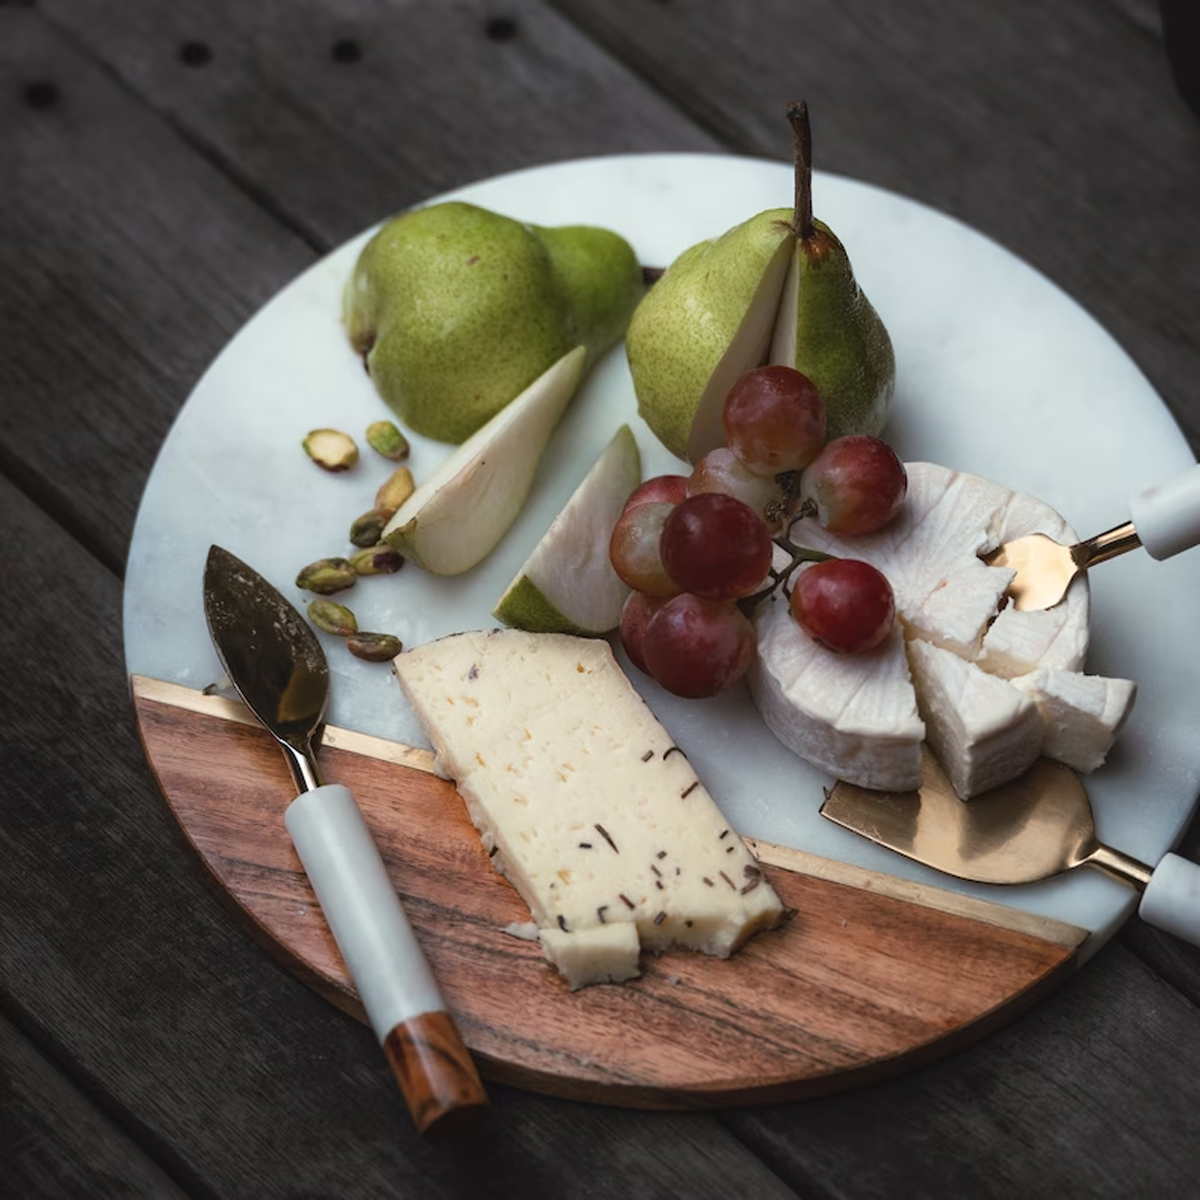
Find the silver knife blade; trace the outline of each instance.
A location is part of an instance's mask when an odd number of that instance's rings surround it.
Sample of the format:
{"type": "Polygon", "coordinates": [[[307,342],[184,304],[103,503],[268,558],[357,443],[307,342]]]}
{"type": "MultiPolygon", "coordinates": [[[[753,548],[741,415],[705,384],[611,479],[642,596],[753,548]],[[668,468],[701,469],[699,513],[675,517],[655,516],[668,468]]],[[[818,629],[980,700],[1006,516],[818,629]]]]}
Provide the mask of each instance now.
{"type": "Polygon", "coordinates": [[[204,606],[208,627],[222,665],[239,694],[256,717],[279,741],[298,748],[312,738],[324,717],[329,688],[327,659],[314,633],[296,609],[256,571],[221,546],[211,546],[204,573],[204,606]]]}

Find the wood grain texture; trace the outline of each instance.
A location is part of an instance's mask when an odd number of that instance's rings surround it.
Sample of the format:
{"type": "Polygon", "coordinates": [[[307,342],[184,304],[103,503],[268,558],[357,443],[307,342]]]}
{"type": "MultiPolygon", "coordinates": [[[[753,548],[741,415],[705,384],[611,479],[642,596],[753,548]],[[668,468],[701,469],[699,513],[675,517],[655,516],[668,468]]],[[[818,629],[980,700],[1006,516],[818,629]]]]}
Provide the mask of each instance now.
{"type": "Polygon", "coordinates": [[[0,1164],[6,1187],[16,1187],[18,1195],[36,1197],[113,1194],[150,1200],[182,1200],[187,1195],[136,1141],[51,1062],[8,1020],[0,1015],[0,1164]]]}
{"type": "Polygon", "coordinates": [[[429,1012],[400,1023],[389,1032],[383,1043],[383,1050],[404,1095],[418,1131],[428,1138],[437,1141],[459,1136],[484,1117],[488,1101],[474,1064],[458,1033],[452,1017],[447,1012],[429,1012]]]}
{"type": "MultiPolygon", "coordinates": [[[[965,1043],[1010,1017],[1063,977],[1073,965],[1075,947],[810,874],[767,870],[785,905],[800,913],[780,930],[760,934],[729,961],[678,952],[643,961],[643,978],[623,986],[596,986],[573,994],[542,957],[539,947],[505,932],[530,918],[516,891],[493,870],[453,786],[432,774],[342,751],[326,749],[321,758],[328,779],[349,786],[375,839],[462,1034],[488,1076],[557,1095],[641,1107],[746,1104],[817,1094],[871,1080],[965,1043]]],[[[356,995],[282,824],[292,785],[277,746],[264,730],[152,699],[157,684],[134,680],[141,736],[165,797],[202,859],[286,963],[292,958],[314,987],[362,1019],[356,995]]]]}
{"type": "Polygon", "coordinates": [[[664,149],[703,150],[718,148],[712,139],[543,3],[513,0],[500,8],[488,0],[398,4],[385,0],[306,0],[245,6],[234,0],[182,0],[169,6],[70,0],[42,0],[53,19],[81,39],[247,187],[314,243],[329,248],[395,211],[456,186],[495,174],[566,158],[664,149]],[[212,59],[191,69],[180,63],[179,48],[191,40],[209,48],[212,59]]]}
{"type": "Polygon", "coordinates": [[[314,255],[183,143],[172,129],[52,30],[38,10],[3,8],[0,12],[0,122],[4,129],[4,235],[0,240],[0,327],[4,349],[0,375],[0,467],[116,571],[122,564],[145,477],[173,417],[209,361],[256,308],[311,261],[314,255]]]}
{"type": "MultiPolygon", "coordinates": [[[[126,1158],[112,1145],[114,1184],[100,1150],[79,1153],[80,1186],[62,1195],[121,1195],[120,1178],[142,1178],[146,1154],[188,1195],[246,1198],[419,1196],[424,1200],[504,1200],[520,1191],[615,1200],[683,1195],[724,1200],[742,1186],[772,1200],[795,1194],[707,1114],[661,1114],[653,1121],[618,1109],[559,1104],[518,1090],[492,1088],[492,1110],[464,1154],[427,1145],[414,1130],[372,1032],[344,1016],[270,960],[219,904],[154,783],[137,737],[120,647],[120,583],[9,483],[0,477],[0,545],[38,547],[13,559],[8,583],[16,596],[37,597],[38,612],[55,637],[35,639],[13,622],[0,622],[0,659],[5,667],[2,746],[6,797],[0,811],[0,1002],[38,1046],[50,1047],[91,1100],[137,1143],[126,1158]]],[[[22,1065],[23,1090],[0,1090],[0,1126],[29,1130],[37,1104],[51,1148],[70,1156],[72,1105],[46,1091],[22,1065]]],[[[15,1195],[38,1196],[39,1160],[11,1156],[0,1164],[3,1186],[15,1195]]]]}

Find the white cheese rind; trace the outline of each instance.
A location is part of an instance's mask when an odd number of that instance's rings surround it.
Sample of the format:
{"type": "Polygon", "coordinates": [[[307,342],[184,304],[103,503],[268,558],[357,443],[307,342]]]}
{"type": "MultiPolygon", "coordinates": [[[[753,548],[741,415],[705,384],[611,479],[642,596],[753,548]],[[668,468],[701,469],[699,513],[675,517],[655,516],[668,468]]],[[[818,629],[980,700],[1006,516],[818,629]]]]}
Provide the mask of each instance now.
{"type": "MultiPolygon", "coordinates": [[[[1076,579],[1062,604],[1044,612],[1019,612],[1004,602],[1012,571],[988,566],[979,557],[1003,542],[1037,531],[1070,543],[1075,531],[1047,504],[981,478],[929,463],[910,463],[905,503],[893,521],[875,534],[844,539],[805,519],[792,528],[796,545],[872,563],[889,579],[895,593],[898,617],[909,645],[939,647],[1002,681],[1044,667],[1081,670],[1087,652],[1089,595],[1086,577],[1076,579]]],[[[919,786],[920,739],[942,746],[958,765],[948,772],[964,799],[1018,774],[1035,758],[1043,728],[1017,694],[976,681],[968,693],[977,705],[962,719],[951,703],[916,703],[922,680],[913,687],[898,635],[878,653],[865,656],[836,655],[815,645],[796,624],[782,601],[763,605],[756,617],[759,653],[748,683],[766,723],[786,746],[834,776],[862,786],[899,791],[919,786]]],[[[972,672],[959,672],[957,681],[942,677],[954,666],[926,654],[924,675],[947,696],[973,678],[972,672]]]]}
{"type": "Polygon", "coordinates": [[[1042,750],[1042,721],[1034,701],[1007,681],[987,674],[972,663],[928,642],[914,641],[909,645],[909,658],[928,731],[930,746],[957,794],[964,799],[1016,778],[1031,766],[1042,750]]]}
{"type": "Polygon", "coordinates": [[[517,887],[542,931],[553,931],[543,944],[552,961],[561,962],[572,986],[601,981],[626,969],[616,935],[587,934],[613,924],[634,925],[641,947],[656,950],[678,945],[725,957],[756,930],[777,924],[784,909],[748,849],[724,819],[687,760],[618,667],[607,642],[564,635],[498,630],[458,634],[409,650],[394,661],[395,672],[446,773],[454,779],[495,866],[517,887]],[[555,935],[583,936],[586,944],[565,941],[555,935]]]}
{"type": "Polygon", "coordinates": [[[750,688],[765,723],[786,747],[825,771],[863,787],[902,791],[918,788],[921,777],[921,744],[925,735],[907,665],[902,633],[898,627],[882,646],[866,655],[839,655],[808,638],[792,618],[787,600],[777,595],[762,605],[756,617],[758,654],[749,674],[750,688]]]}
{"type": "Polygon", "coordinates": [[[1131,710],[1136,696],[1136,684],[1129,680],[1086,675],[1055,669],[1040,669],[1012,680],[1012,685],[1030,697],[1037,707],[1043,726],[1043,753],[1081,772],[1090,773],[1102,765],[1131,710]]]}

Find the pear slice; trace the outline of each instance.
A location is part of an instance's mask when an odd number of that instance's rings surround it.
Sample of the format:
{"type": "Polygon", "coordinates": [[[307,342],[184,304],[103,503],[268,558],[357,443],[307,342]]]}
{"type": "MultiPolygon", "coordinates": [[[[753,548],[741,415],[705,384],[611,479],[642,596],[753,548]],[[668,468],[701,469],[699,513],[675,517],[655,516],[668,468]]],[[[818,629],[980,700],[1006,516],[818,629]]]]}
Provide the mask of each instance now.
{"type": "Polygon", "coordinates": [[[740,374],[765,362],[794,245],[789,209],[763,211],[717,238],[684,250],[636,308],[626,336],[627,355],[642,417],[664,445],[676,456],[694,461],[725,443],[721,417],[726,393],[740,374]]]}
{"type": "Polygon", "coordinates": [[[491,552],[517,517],[527,497],[547,443],[579,385],[587,353],[581,345],[559,359],[505,407],[450,454],[397,511],[382,532],[383,540],[417,565],[437,575],[454,576],[471,569],[491,552]]]}
{"type": "Polygon", "coordinates": [[[623,605],[630,591],[615,573],[609,559],[610,535],[628,497],[641,481],[641,463],[637,444],[628,425],[621,426],[498,601],[492,615],[508,626],[539,633],[603,634],[618,626],[623,605]]]}

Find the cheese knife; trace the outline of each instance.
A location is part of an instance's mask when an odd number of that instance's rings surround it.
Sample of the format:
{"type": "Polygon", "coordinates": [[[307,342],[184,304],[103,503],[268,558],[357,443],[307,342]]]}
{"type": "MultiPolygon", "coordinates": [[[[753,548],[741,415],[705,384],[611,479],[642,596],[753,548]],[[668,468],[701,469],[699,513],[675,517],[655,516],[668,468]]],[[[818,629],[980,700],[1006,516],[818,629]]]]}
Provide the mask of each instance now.
{"type": "Polygon", "coordinates": [[[1007,590],[1016,610],[1027,611],[1051,608],[1062,600],[1073,578],[1088,568],[1143,546],[1158,561],[1200,543],[1200,463],[1172,479],[1139,493],[1129,501],[1131,520],[1084,541],[1066,547],[1043,534],[1033,534],[1013,540],[982,556],[986,564],[1017,571],[1007,590]]]}
{"type": "Polygon", "coordinates": [[[443,1001],[429,965],[415,937],[371,835],[348,788],[323,782],[314,749],[321,730],[328,696],[328,667],[321,645],[305,620],[274,587],[234,555],[214,544],[209,550],[204,577],[204,605],[208,627],[223,667],[247,707],[281,745],[300,794],[285,810],[285,823],[374,1030],[391,1065],[418,1130],[428,1138],[450,1137],[482,1114],[488,1102],[476,1069],[443,1001]]]}
{"type": "Polygon", "coordinates": [[[1042,757],[1020,778],[965,802],[960,800],[928,748],[923,751],[922,780],[920,790],[902,793],[871,790],[839,781],[827,795],[820,815],[853,832],[927,866],[965,880],[994,884],[1019,884],[1039,881],[1081,866],[1097,868],[1142,892],[1139,913],[1143,920],[1200,946],[1200,866],[1169,852],[1154,868],[1097,841],[1089,797],[1077,774],[1064,765],[1042,757]]]}

